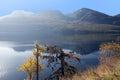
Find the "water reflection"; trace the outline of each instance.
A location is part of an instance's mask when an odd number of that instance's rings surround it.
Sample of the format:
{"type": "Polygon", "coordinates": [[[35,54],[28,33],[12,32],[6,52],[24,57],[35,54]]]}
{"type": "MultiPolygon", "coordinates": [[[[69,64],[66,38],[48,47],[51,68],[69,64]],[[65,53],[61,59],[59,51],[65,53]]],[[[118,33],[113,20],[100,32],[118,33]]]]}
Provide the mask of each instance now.
{"type": "Polygon", "coordinates": [[[110,41],[114,40],[116,37],[120,35],[118,32],[118,34],[112,33],[105,33],[89,34],[78,34],[64,35],[66,34],[62,35],[57,35],[57,33],[51,36],[45,35],[44,36],[37,32],[36,34],[32,33],[25,35],[27,34],[23,34],[20,36],[18,36],[17,33],[13,35],[8,35],[11,33],[7,33],[7,35],[0,34],[0,41],[4,41],[0,43],[0,44],[3,43],[2,45],[4,46],[6,44],[11,47],[12,45],[12,49],[13,48],[17,51],[23,51],[27,50],[32,49],[33,45],[34,44],[30,44],[34,42],[32,41],[39,40],[37,41],[41,43],[42,44],[46,44],[44,43],[49,44],[56,45],[62,48],[74,50],[76,51],[81,50],[81,53],[86,54],[87,54],[94,51],[98,50],[99,45],[103,42],[110,41]],[[13,41],[11,45],[11,42],[9,43],[4,42],[5,41],[13,41]],[[13,45],[16,44],[18,45],[13,45]],[[24,44],[24,48],[23,46],[24,44]]]}
{"type": "Polygon", "coordinates": [[[12,48],[10,48],[14,45],[12,44],[13,45],[10,44],[9,43],[7,48],[7,44],[3,46],[0,46],[0,80],[9,80],[7,79],[13,80],[17,80],[17,78],[16,78],[17,76],[19,78],[19,79],[23,79],[23,76],[26,75],[20,72],[17,72],[16,68],[29,56],[31,56],[30,52],[31,54],[31,51],[18,52],[16,51],[12,48]],[[16,77],[15,76],[14,78],[15,75],[16,77]]]}
{"type": "MultiPolygon", "coordinates": [[[[23,72],[17,71],[16,67],[17,69],[22,63],[22,62],[26,61],[26,59],[30,56],[32,56],[32,51],[30,50],[21,51],[17,51],[12,47],[15,46],[13,47],[17,46],[19,46],[19,45],[11,43],[10,42],[8,47],[6,42],[6,45],[4,46],[0,46],[0,80],[24,80],[24,77],[25,79],[27,75],[23,72]]],[[[73,71],[83,70],[87,69],[86,68],[86,65],[91,66],[95,66],[97,65],[99,61],[98,60],[98,52],[94,52],[96,53],[92,53],[88,55],[83,55],[77,54],[75,53],[76,56],[80,56],[81,60],[80,59],[80,64],[77,60],[73,60],[66,58],[64,62],[66,65],[66,67],[69,67],[66,69],[70,69],[70,68],[73,69],[73,71]],[[75,67],[75,70],[74,69],[73,66],[75,67]]],[[[42,79],[44,78],[48,78],[50,77],[52,73],[57,73],[55,72],[59,72],[60,66],[61,65],[55,65],[57,66],[53,69],[56,71],[53,72],[52,68],[50,67],[48,67],[48,65],[49,61],[53,61],[51,60],[49,60],[45,58],[41,60],[45,67],[45,68],[42,73],[41,72],[39,77],[42,79]]],[[[23,44],[23,47],[21,43],[21,46],[19,47],[23,48],[26,46],[24,45],[23,44]]],[[[55,66],[52,64],[51,64],[51,65],[55,66]]],[[[29,45],[25,45],[27,46],[29,45]]],[[[20,48],[18,47],[16,48],[20,48]]],[[[46,53],[45,55],[47,55],[46,53]]]]}

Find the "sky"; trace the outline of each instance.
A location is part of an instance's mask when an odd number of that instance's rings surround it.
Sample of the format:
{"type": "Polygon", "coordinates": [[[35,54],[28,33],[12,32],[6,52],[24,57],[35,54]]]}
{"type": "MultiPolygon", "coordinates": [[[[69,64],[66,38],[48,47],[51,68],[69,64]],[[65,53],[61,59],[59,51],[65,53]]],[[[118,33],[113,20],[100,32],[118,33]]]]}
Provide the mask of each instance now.
{"type": "Polygon", "coordinates": [[[79,9],[84,8],[89,8],[95,10],[111,15],[115,15],[120,13],[120,0],[0,0],[0,16],[8,15],[9,14],[13,12],[14,11],[19,10],[30,11],[28,12],[38,13],[43,10],[58,10],[62,12],[63,13],[68,14],[66,13],[71,13],[79,9]]]}

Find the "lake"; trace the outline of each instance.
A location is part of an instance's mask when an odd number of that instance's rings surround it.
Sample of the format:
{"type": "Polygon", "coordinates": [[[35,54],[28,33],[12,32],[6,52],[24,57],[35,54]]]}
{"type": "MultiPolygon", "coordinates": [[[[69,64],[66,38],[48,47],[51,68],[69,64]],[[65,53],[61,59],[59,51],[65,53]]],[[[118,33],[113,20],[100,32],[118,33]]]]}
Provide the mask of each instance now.
{"type": "MultiPolygon", "coordinates": [[[[74,66],[76,71],[82,71],[86,70],[87,67],[94,67],[98,65],[99,63],[99,53],[98,48],[99,50],[99,44],[103,42],[110,41],[114,40],[118,35],[119,34],[80,34],[82,35],[67,36],[63,37],[59,36],[55,38],[55,37],[51,39],[51,38],[48,37],[47,39],[43,38],[42,40],[39,38],[34,38],[32,39],[28,37],[29,38],[19,37],[20,40],[18,40],[18,37],[1,37],[0,40],[1,40],[0,43],[0,80],[23,80],[27,77],[26,73],[22,72],[23,71],[18,71],[17,69],[28,57],[32,56],[32,50],[34,47],[33,41],[37,40],[43,45],[46,43],[53,45],[53,44],[58,46],[64,49],[64,51],[68,51],[71,50],[75,51],[74,54],[75,55],[80,57],[80,61],[70,59],[66,58],[65,61],[70,65],[74,66]]],[[[52,71],[51,67],[47,67],[48,61],[47,59],[43,59],[39,60],[44,64],[44,70],[41,72],[39,77],[42,79],[47,78],[49,78],[51,75],[52,71]]],[[[56,71],[60,66],[59,63],[55,68],[56,71]]],[[[44,55],[46,54],[45,52],[44,55]]]]}
{"type": "MultiPolygon", "coordinates": [[[[0,42],[0,80],[24,80],[27,76],[24,72],[18,71],[17,68],[20,67],[21,64],[30,56],[32,56],[32,52],[31,50],[17,51],[14,49],[15,47],[20,48],[18,47],[22,48],[22,47],[24,48],[26,46],[30,47],[30,46],[34,48],[33,44],[29,44],[23,45],[19,44],[15,44],[11,42],[0,42]]],[[[85,70],[87,64],[87,66],[95,66],[97,65],[99,61],[98,60],[98,52],[93,52],[95,53],[92,53],[88,55],[82,55],[74,53],[76,54],[74,55],[80,56],[81,60],[80,58],[80,62],[76,60],[73,60],[67,59],[67,62],[72,65],[74,65],[74,67],[78,70],[85,70]]],[[[40,78],[46,78],[50,76],[52,72],[51,68],[49,68],[46,66],[48,62],[46,61],[48,60],[44,59],[40,61],[44,64],[45,67],[43,71],[43,72],[40,73],[40,78]]],[[[58,64],[58,66],[57,69],[59,66],[58,64]]]]}

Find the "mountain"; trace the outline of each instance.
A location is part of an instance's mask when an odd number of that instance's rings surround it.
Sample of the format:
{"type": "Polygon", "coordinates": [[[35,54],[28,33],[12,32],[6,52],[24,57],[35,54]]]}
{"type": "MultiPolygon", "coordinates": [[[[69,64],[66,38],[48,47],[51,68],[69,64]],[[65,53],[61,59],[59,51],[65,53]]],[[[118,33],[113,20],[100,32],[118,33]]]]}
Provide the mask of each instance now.
{"type": "Polygon", "coordinates": [[[56,44],[60,46],[63,45],[63,47],[66,46],[71,48],[71,49],[75,48],[74,49],[78,48],[85,46],[86,49],[83,51],[88,51],[87,54],[89,51],[89,49],[93,48],[92,50],[94,50],[93,46],[92,48],[91,45],[93,44],[95,45],[104,40],[104,41],[111,40],[111,37],[112,39],[114,35],[119,35],[120,33],[120,25],[119,21],[120,17],[118,16],[110,16],[100,12],[85,8],[78,10],[70,14],[64,14],[59,11],[53,10],[46,10],[36,14],[34,13],[18,10],[13,12],[10,14],[5,16],[1,16],[0,19],[0,41],[7,41],[24,42],[22,43],[29,41],[27,42],[32,42],[36,40],[39,40],[44,43],[56,44]],[[97,42],[96,43],[96,44],[93,43],[97,42]],[[74,48],[73,46],[74,44],[74,48]]]}
{"type": "Polygon", "coordinates": [[[115,15],[115,17],[120,17],[120,14],[116,14],[118,15],[115,15]]]}
{"type": "Polygon", "coordinates": [[[43,24],[44,22],[44,24],[58,22],[58,23],[61,22],[66,22],[64,23],[68,22],[72,23],[72,22],[76,23],[80,23],[85,22],[96,24],[103,24],[114,25],[118,25],[119,27],[120,23],[120,14],[113,16],[108,15],[97,11],[86,8],[81,8],[83,9],[80,9],[70,14],[64,14],[57,10],[44,10],[39,13],[35,14],[35,13],[28,12],[21,10],[19,10],[15,11],[8,15],[0,17],[0,22],[16,23],[20,22],[25,24],[28,23],[39,23],[43,24]]]}
{"type": "Polygon", "coordinates": [[[102,18],[106,17],[110,17],[109,16],[103,13],[100,13],[100,12],[89,9],[85,8],[81,8],[83,9],[80,9],[76,11],[69,15],[69,17],[73,18],[77,20],[82,20],[80,21],[84,20],[83,21],[91,18],[95,19],[96,18],[101,18],[102,16],[102,18]]]}
{"type": "Polygon", "coordinates": [[[59,11],[57,10],[45,10],[41,11],[38,15],[42,17],[50,18],[55,19],[66,19],[66,16],[59,11]]]}
{"type": "MultiPolygon", "coordinates": [[[[38,29],[41,30],[40,33],[43,34],[42,30],[43,31],[46,32],[50,32],[54,34],[56,31],[56,33],[60,32],[60,34],[62,33],[73,34],[73,33],[77,34],[82,32],[83,33],[90,32],[88,33],[95,32],[93,33],[98,32],[100,33],[105,32],[118,32],[116,33],[120,32],[118,31],[120,27],[119,28],[120,23],[120,19],[119,15],[114,16],[110,16],[100,12],[85,8],[83,8],[81,9],[76,11],[70,14],[64,14],[59,11],[55,10],[47,10],[41,11],[41,12],[36,14],[34,13],[28,12],[21,10],[19,10],[15,11],[8,15],[0,17],[0,27],[1,27],[0,31],[5,31],[3,30],[9,29],[6,31],[10,31],[12,32],[17,30],[18,31],[24,31],[21,29],[27,30],[29,33],[29,29],[33,31],[38,29]],[[108,26],[110,27],[105,27],[108,26]]],[[[26,30],[25,32],[27,33],[26,30]]]]}
{"type": "Polygon", "coordinates": [[[83,21],[81,22],[87,22],[101,24],[105,24],[116,25],[120,25],[120,17],[116,16],[110,16],[106,14],[93,10],[85,8],[83,8],[81,9],[76,11],[71,14],[67,15],[70,17],[79,22],[83,21]]]}

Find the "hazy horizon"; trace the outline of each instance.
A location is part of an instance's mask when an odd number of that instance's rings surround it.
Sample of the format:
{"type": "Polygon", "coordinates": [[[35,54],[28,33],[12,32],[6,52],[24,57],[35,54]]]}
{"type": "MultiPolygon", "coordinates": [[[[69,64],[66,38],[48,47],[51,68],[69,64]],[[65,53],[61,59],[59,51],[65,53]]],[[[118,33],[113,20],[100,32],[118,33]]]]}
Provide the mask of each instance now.
{"type": "Polygon", "coordinates": [[[28,12],[37,13],[38,13],[43,10],[58,10],[65,14],[74,12],[75,11],[82,8],[89,8],[93,10],[94,10],[110,15],[116,15],[120,13],[120,1],[116,0],[118,1],[111,0],[113,1],[105,0],[107,1],[103,0],[98,1],[96,0],[91,0],[93,1],[89,0],[91,1],[86,0],[82,1],[78,0],[67,0],[63,1],[59,0],[44,0],[46,1],[40,0],[36,1],[34,0],[28,1],[30,0],[22,0],[18,1],[14,0],[3,0],[5,1],[0,1],[0,16],[8,15],[9,14],[13,12],[14,11],[19,10],[23,10],[28,12]]]}
{"type": "MultiPolygon", "coordinates": [[[[31,11],[19,10],[15,10],[8,14],[4,15],[0,15],[0,18],[3,18],[10,15],[15,16],[19,14],[22,14],[27,15],[28,13],[28,17],[30,15],[34,15],[41,14],[43,12],[48,11],[46,12],[50,11],[48,12],[53,11],[54,12],[55,11],[59,12],[65,15],[74,13],[75,12],[81,9],[84,9],[82,8],[79,9],[69,13],[65,13],[59,10],[52,9],[48,9],[42,10],[36,13],[31,11]]],[[[88,9],[102,13],[110,16],[115,16],[120,14],[120,12],[117,14],[112,15],[99,11],[93,9],[87,8],[85,9],[88,9]]],[[[22,16],[21,15],[21,17],[22,17],[22,16]]]]}

